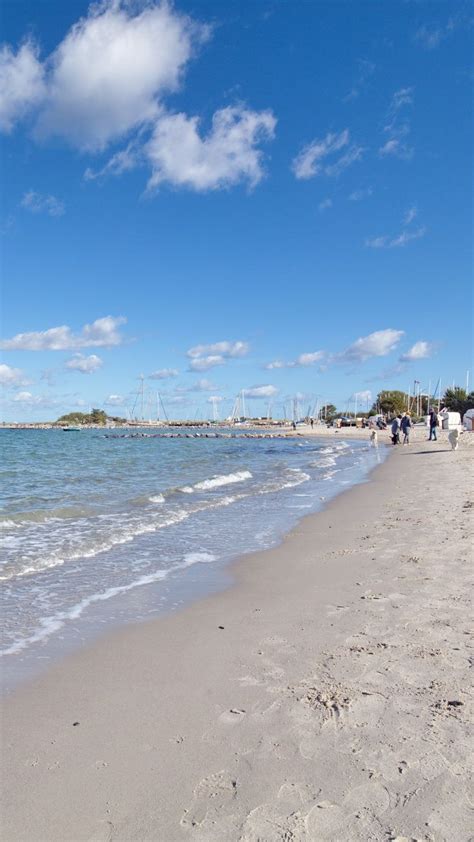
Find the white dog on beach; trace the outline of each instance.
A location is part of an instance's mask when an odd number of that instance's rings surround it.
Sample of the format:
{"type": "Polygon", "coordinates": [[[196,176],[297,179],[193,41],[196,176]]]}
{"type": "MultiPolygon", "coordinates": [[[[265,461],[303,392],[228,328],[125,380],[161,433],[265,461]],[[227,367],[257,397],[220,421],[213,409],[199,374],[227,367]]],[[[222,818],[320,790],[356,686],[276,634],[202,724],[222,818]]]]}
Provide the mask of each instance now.
{"type": "Polygon", "coordinates": [[[370,442],[373,447],[377,447],[378,445],[378,434],[376,430],[372,430],[370,436],[370,442]]]}
{"type": "Polygon", "coordinates": [[[455,429],[450,431],[448,435],[448,439],[451,445],[452,450],[457,450],[458,448],[460,433],[458,429],[455,429]]]}

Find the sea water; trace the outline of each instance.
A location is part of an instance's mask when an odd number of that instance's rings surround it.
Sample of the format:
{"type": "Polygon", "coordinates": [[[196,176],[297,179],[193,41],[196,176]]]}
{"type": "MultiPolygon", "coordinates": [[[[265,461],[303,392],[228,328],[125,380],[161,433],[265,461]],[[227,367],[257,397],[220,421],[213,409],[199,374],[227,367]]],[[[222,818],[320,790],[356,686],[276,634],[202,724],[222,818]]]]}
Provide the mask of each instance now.
{"type": "Polygon", "coordinates": [[[224,585],[226,563],[244,553],[267,548],[280,541],[302,516],[317,510],[344,488],[364,480],[382,455],[365,441],[345,440],[342,434],[330,438],[246,438],[236,433],[227,438],[145,437],[112,438],[98,429],[65,433],[61,430],[1,430],[0,439],[2,453],[0,531],[2,546],[0,577],[2,604],[2,671],[8,662],[7,675],[21,673],[21,664],[32,665],[55,656],[71,643],[82,643],[104,627],[149,618],[224,585]]]}

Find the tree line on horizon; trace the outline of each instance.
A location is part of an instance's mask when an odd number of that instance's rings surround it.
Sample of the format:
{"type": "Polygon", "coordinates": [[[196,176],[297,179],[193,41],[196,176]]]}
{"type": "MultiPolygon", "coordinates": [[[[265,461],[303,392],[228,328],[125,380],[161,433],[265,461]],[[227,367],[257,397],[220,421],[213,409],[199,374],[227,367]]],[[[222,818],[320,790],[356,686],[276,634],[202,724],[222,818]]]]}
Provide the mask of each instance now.
{"type": "MultiPolygon", "coordinates": [[[[377,396],[369,412],[360,412],[358,417],[367,417],[373,415],[382,414],[390,417],[407,412],[407,394],[399,390],[382,390],[377,396]]],[[[108,423],[127,424],[127,419],[119,416],[111,416],[101,409],[95,408],[89,413],[75,411],[61,416],[55,423],[59,425],[69,425],[80,426],[95,425],[104,426],[108,423]]],[[[474,390],[468,393],[461,387],[455,386],[446,390],[440,401],[441,406],[451,412],[459,412],[462,417],[468,409],[474,409],[474,390]]],[[[330,423],[337,417],[346,416],[353,417],[354,413],[350,412],[339,412],[334,404],[330,403],[325,406],[323,419],[330,423]]],[[[432,406],[437,407],[439,398],[433,396],[421,395],[420,400],[421,416],[427,415],[432,406]]]]}

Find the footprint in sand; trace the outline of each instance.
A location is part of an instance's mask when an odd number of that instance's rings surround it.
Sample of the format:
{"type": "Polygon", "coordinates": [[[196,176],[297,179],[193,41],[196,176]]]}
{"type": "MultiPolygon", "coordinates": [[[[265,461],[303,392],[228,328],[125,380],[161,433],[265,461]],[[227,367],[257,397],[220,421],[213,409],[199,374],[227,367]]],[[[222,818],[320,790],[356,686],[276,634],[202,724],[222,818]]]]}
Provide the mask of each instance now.
{"type": "Polygon", "coordinates": [[[223,811],[235,798],[237,794],[237,781],[226,769],[203,778],[195,788],[193,803],[189,809],[185,810],[181,820],[181,825],[187,829],[202,827],[204,823],[212,825],[220,818],[223,811]]]}
{"type": "Polygon", "coordinates": [[[237,708],[232,708],[228,710],[223,712],[219,717],[220,721],[227,724],[234,725],[239,722],[245,717],[246,713],[245,709],[237,708]]]}

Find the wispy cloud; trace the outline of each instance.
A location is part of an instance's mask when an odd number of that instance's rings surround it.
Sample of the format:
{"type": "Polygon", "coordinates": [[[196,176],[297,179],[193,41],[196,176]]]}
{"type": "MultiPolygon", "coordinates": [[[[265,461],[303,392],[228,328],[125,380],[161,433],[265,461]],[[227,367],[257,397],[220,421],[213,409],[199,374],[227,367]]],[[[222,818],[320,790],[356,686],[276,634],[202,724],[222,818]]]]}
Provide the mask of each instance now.
{"type": "Polygon", "coordinates": [[[121,316],[117,317],[106,316],[84,326],[79,334],[75,334],[69,326],[54,327],[44,331],[21,333],[9,339],[1,340],[0,347],[5,350],[52,351],[75,350],[88,347],[110,347],[122,344],[125,339],[118,329],[127,319],[121,316]]]}
{"type": "Polygon", "coordinates": [[[384,235],[366,239],[365,244],[367,247],[377,249],[403,247],[409,243],[409,242],[423,238],[427,232],[426,226],[423,226],[415,230],[409,231],[406,230],[395,236],[390,236],[384,235]]]}
{"type": "Polygon", "coordinates": [[[345,129],[338,134],[328,133],[324,139],[316,139],[304,147],[295,158],[292,163],[292,170],[296,178],[300,180],[306,180],[322,174],[329,176],[337,176],[354,162],[360,160],[364,151],[363,147],[355,145],[350,145],[350,134],[348,129],[345,129]],[[326,163],[326,159],[333,156],[345,147],[349,147],[345,153],[330,163],[326,163]]]}
{"type": "Polygon", "coordinates": [[[344,97],[343,102],[349,102],[358,98],[365,87],[368,81],[376,69],[376,65],[371,61],[364,59],[359,59],[357,73],[352,87],[348,94],[344,97]]]}
{"type": "Polygon", "coordinates": [[[86,356],[80,353],[78,353],[65,363],[65,367],[70,370],[77,371],[83,374],[92,374],[103,366],[103,361],[99,356],[92,354],[93,355],[86,356]]]}
{"type": "Polygon", "coordinates": [[[404,216],[403,219],[403,225],[408,226],[406,225],[410,225],[413,220],[417,217],[418,213],[417,207],[416,206],[412,206],[406,211],[404,216]]]}
{"type": "Polygon", "coordinates": [[[387,113],[387,122],[383,130],[387,136],[387,140],[379,149],[379,154],[381,157],[392,156],[407,160],[411,159],[414,153],[414,148],[406,143],[406,138],[410,134],[411,128],[410,122],[406,115],[406,109],[411,107],[414,102],[414,87],[406,87],[398,90],[393,94],[387,113]]]}
{"type": "Polygon", "coordinates": [[[107,406],[116,406],[114,407],[123,406],[126,402],[126,398],[119,394],[111,394],[105,398],[104,403],[107,406]]]}
{"type": "Polygon", "coordinates": [[[376,249],[403,247],[413,240],[421,239],[427,232],[426,226],[422,226],[416,229],[408,228],[418,215],[418,211],[416,206],[411,206],[405,213],[402,220],[402,224],[405,230],[396,235],[382,235],[365,239],[365,246],[376,249]]]}
{"type": "Polygon", "coordinates": [[[289,368],[312,366],[323,361],[327,354],[321,350],[313,352],[308,352],[300,354],[295,360],[287,361],[286,362],[278,359],[268,363],[263,367],[267,370],[273,370],[289,368]]]}
{"type": "Polygon", "coordinates": [[[331,198],[326,198],[320,202],[318,206],[318,210],[321,212],[330,208],[333,206],[333,202],[331,198]]]}
{"type": "Polygon", "coordinates": [[[158,380],[164,380],[175,377],[179,375],[179,370],[172,368],[163,368],[165,369],[160,369],[156,371],[149,375],[149,379],[158,380]]]}
{"type": "Polygon", "coordinates": [[[421,45],[424,49],[429,51],[437,48],[458,29],[463,26],[472,26],[472,18],[463,14],[457,14],[452,16],[445,22],[440,21],[430,24],[424,24],[417,29],[414,36],[414,40],[421,45]]]}
{"type": "Polygon", "coordinates": [[[65,214],[65,206],[63,202],[53,195],[44,195],[31,190],[24,194],[20,203],[21,207],[33,213],[44,213],[53,217],[59,217],[65,214]]]}
{"type": "Polygon", "coordinates": [[[362,189],[356,190],[351,193],[348,198],[351,201],[360,201],[373,195],[373,187],[368,187],[362,189]]]}

